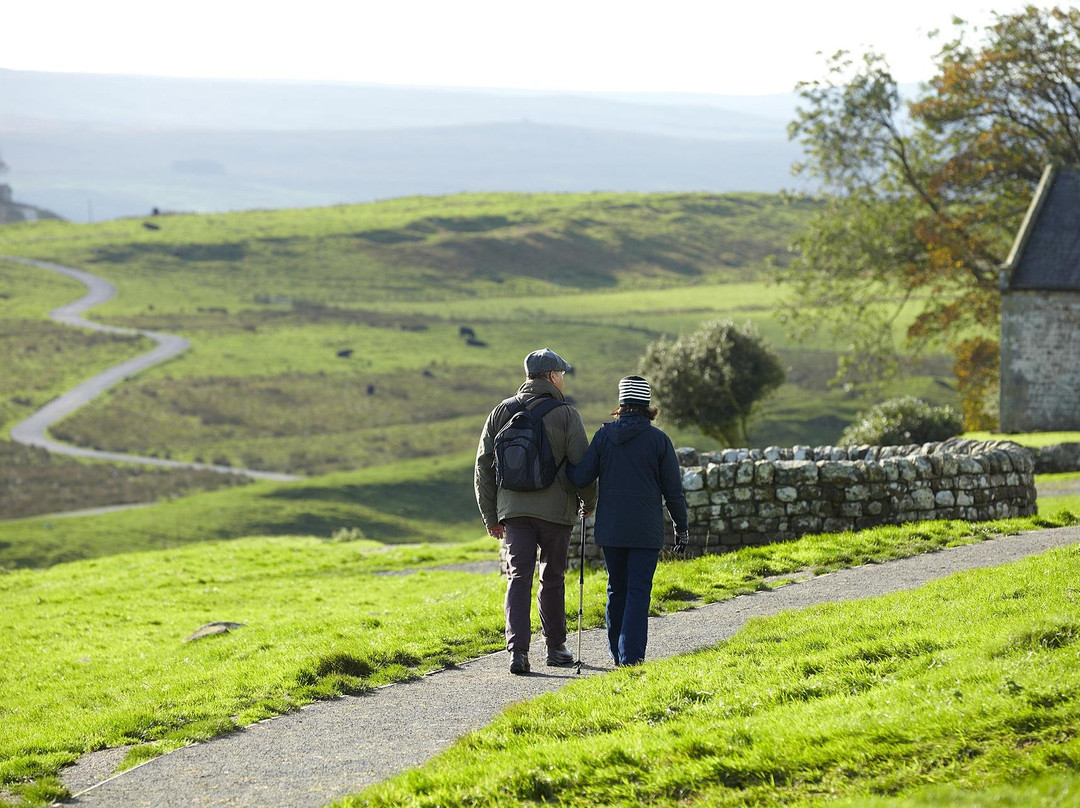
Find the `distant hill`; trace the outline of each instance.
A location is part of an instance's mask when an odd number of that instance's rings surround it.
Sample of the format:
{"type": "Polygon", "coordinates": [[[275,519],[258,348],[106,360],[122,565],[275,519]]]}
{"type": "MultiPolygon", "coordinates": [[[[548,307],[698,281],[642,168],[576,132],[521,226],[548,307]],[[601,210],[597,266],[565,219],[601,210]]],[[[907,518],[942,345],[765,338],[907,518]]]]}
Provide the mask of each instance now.
{"type": "Polygon", "coordinates": [[[432,195],[470,191],[775,191],[796,186],[788,168],[801,155],[784,134],[794,97],[598,96],[381,87],[343,84],[250,82],[34,73],[0,69],[0,146],[24,197],[76,221],[147,214],[152,208],[198,212],[328,205],[410,195],[432,195]]]}
{"type": "Polygon", "coordinates": [[[0,183],[0,224],[61,218],[56,214],[45,209],[30,205],[20,203],[13,198],[13,191],[9,185],[0,183]]]}

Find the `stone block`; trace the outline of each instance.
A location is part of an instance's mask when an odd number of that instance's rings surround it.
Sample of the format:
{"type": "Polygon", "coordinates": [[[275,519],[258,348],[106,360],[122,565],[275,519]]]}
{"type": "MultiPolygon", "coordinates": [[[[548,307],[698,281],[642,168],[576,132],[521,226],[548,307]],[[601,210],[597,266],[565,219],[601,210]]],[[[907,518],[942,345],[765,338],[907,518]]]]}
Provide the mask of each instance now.
{"type": "Polygon", "coordinates": [[[799,495],[796,488],[788,486],[776,488],[775,491],[775,496],[777,500],[786,503],[791,503],[796,501],[799,495]]]}
{"type": "Polygon", "coordinates": [[[776,490],[771,487],[757,487],[752,489],[753,493],[753,500],[760,502],[770,502],[776,500],[776,490]]]}
{"type": "Polygon", "coordinates": [[[846,484],[858,482],[861,476],[851,462],[818,461],[817,465],[819,480],[824,483],[833,483],[846,484]]]}
{"type": "Polygon", "coordinates": [[[942,470],[942,475],[946,477],[955,477],[958,473],[959,467],[956,456],[952,454],[945,454],[940,456],[941,458],[942,470]]]}
{"type": "Polygon", "coordinates": [[[735,483],[738,485],[745,485],[753,482],[755,470],[755,462],[748,460],[743,460],[738,463],[735,475],[735,483]]]}
{"type": "Polygon", "coordinates": [[[824,532],[833,533],[846,531],[851,529],[852,525],[850,519],[832,517],[824,519],[822,526],[824,532]]]}
{"type": "Polygon", "coordinates": [[[935,493],[934,500],[936,505],[943,508],[951,508],[957,504],[956,498],[952,491],[948,490],[942,490],[935,493]]]}
{"type": "Polygon", "coordinates": [[[740,502],[745,502],[753,499],[753,490],[745,487],[738,487],[733,490],[732,495],[734,500],[740,502]]]}
{"type": "Polygon", "coordinates": [[[778,461],[774,466],[774,482],[778,485],[796,485],[804,483],[815,483],[818,479],[818,469],[816,463],[809,461],[778,461]]]}
{"type": "Polygon", "coordinates": [[[680,447],[675,450],[680,466],[696,466],[700,465],[700,459],[698,453],[694,448],[688,447],[680,447]]]}
{"type": "Polygon", "coordinates": [[[688,507],[704,506],[710,504],[710,497],[709,492],[702,490],[697,491],[692,491],[685,493],[685,500],[688,507]]]}
{"type": "Polygon", "coordinates": [[[863,515],[863,506],[861,502],[846,502],[841,504],[841,515],[845,517],[858,517],[863,515]]]}
{"type": "Polygon", "coordinates": [[[924,511],[933,509],[935,505],[934,493],[928,489],[922,488],[913,491],[911,495],[913,506],[916,510],[924,511]]]}
{"type": "Polygon", "coordinates": [[[779,503],[772,502],[770,503],[761,503],[757,510],[758,515],[764,518],[778,518],[786,515],[785,506],[779,503]]]}
{"type": "Polygon", "coordinates": [[[820,518],[811,516],[800,516],[789,519],[789,528],[799,534],[818,532],[822,531],[822,521],[820,518]]]}
{"type": "Polygon", "coordinates": [[[788,503],[786,506],[786,512],[789,516],[806,515],[810,513],[811,507],[811,502],[803,500],[788,503]]]}
{"type": "Polygon", "coordinates": [[[715,505],[721,505],[726,504],[733,500],[733,489],[722,489],[711,492],[710,497],[710,502],[715,505]]]}
{"type": "Polygon", "coordinates": [[[703,473],[701,467],[689,467],[684,470],[682,480],[683,491],[694,491],[703,489],[705,484],[703,473]]]}
{"type": "Polygon", "coordinates": [[[870,491],[868,487],[864,485],[853,485],[845,490],[845,500],[849,502],[864,501],[870,499],[870,491]]]}
{"type": "Polygon", "coordinates": [[[769,460],[758,462],[755,466],[754,480],[759,485],[767,485],[772,483],[774,478],[774,465],[769,460]]]}

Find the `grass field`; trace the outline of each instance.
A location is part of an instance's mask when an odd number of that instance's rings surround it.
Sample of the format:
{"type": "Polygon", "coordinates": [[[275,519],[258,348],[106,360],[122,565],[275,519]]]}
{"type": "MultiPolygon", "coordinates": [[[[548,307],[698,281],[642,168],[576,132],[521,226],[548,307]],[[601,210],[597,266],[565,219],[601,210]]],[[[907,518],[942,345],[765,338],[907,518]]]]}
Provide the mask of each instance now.
{"type": "MultiPolygon", "coordinates": [[[[772,310],[782,291],[769,283],[771,262],[787,263],[787,245],[813,210],[812,203],[759,194],[629,194],[553,195],[481,194],[299,211],[258,211],[217,216],[159,217],[160,231],[145,230],[137,219],[87,226],[53,223],[4,229],[5,250],[81,266],[114,281],[121,295],[91,314],[112,323],[184,334],[195,347],[182,357],[137,378],[56,427],[55,436],[80,445],[156,456],[310,474],[366,467],[416,457],[456,454],[472,447],[488,409],[520,384],[522,356],[546,344],[566,356],[579,370],[567,387],[592,431],[612,408],[616,380],[634,370],[647,344],[661,335],[685,332],[712,318],[752,319],[779,351],[790,377],[751,429],[756,444],[831,443],[868,400],[828,386],[835,369],[837,346],[822,340],[792,344],[772,310]],[[480,345],[459,338],[461,327],[472,328],[480,345]]],[[[932,356],[913,376],[878,394],[911,390],[939,404],[956,401],[948,361],[932,356]]],[[[662,424],[679,444],[719,448],[696,432],[662,424]]]]}
{"type": "Polygon", "coordinates": [[[224,540],[254,535],[311,535],[326,538],[341,530],[359,531],[359,535],[387,544],[467,541],[485,535],[471,491],[472,475],[472,452],[448,457],[410,461],[320,477],[300,483],[254,482],[240,487],[194,494],[129,511],[59,519],[41,516],[0,523],[0,568],[38,567],[120,553],[175,548],[197,542],[224,540]]]}
{"type": "MultiPolygon", "coordinates": [[[[497,557],[493,541],[381,550],[374,543],[279,537],[201,543],[172,549],[113,556],[0,575],[0,631],[7,640],[0,648],[0,789],[25,794],[35,805],[60,795],[55,773],[88,751],[130,744],[129,763],[311,701],[398,679],[503,647],[502,578],[496,574],[480,575],[439,568],[445,565],[497,557]],[[181,641],[199,626],[215,620],[245,623],[233,633],[186,645],[181,641]],[[379,573],[407,570],[416,574],[390,577],[379,573]]],[[[758,590],[767,576],[810,570],[819,572],[910,555],[1034,527],[1078,523],[1070,513],[1053,520],[1027,519],[977,525],[943,522],[816,537],[660,566],[654,588],[654,610],[668,611],[758,590]]],[[[587,625],[602,623],[603,573],[591,571],[586,578],[587,625]]]]}
{"type": "Polygon", "coordinates": [[[824,606],[756,621],[729,641],[705,651],[573,683],[561,691],[509,709],[491,725],[468,735],[432,762],[340,802],[337,806],[616,805],[804,806],[999,805],[999,796],[1026,804],[1075,805],[1080,772],[1080,660],[1075,581],[1080,572],[1080,549],[1068,548],[992,570],[969,572],[907,592],[870,600],[824,606]]]}

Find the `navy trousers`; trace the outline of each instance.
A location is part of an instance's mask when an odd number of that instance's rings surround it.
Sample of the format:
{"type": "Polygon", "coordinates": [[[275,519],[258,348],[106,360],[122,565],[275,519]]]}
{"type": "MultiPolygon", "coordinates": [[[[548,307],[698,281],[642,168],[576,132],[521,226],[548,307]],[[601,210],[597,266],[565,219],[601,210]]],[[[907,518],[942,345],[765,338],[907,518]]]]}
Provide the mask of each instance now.
{"type": "Polygon", "coordinates": [[[647,641],[648,621],[652,584],[660,550],[602,546],[608,575],[606,619],[610,653],[616,665],[632,665],[644,660],[647,641]]]}

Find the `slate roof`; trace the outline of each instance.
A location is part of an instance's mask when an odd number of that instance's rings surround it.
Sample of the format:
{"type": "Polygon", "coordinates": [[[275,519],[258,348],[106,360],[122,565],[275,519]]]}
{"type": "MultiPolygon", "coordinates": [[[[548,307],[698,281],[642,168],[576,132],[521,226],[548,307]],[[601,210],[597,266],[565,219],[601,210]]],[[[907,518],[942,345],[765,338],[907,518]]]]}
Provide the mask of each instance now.
{"type": "Polygon", "coordinates": [[[1009,259],[1004,267],[1003,285],[1009,290],[1037,290],[1080,291],[1080,169],[1047,167],[1012,249],[1009,259]]]}

